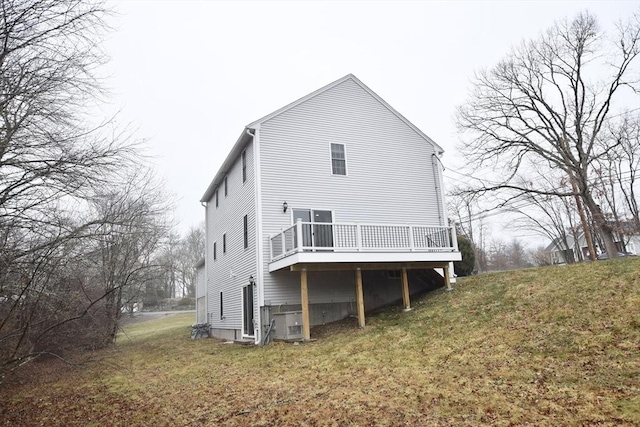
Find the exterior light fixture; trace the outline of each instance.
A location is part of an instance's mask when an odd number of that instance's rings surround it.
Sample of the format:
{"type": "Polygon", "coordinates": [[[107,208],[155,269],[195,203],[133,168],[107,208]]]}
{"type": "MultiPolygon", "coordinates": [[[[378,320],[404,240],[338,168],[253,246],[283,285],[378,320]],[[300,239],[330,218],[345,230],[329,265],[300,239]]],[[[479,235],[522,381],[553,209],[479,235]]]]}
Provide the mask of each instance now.
{"type": "Polygon", "coordinates": [[[253,276],[251,275],[249,278],[249,284],[251,285],[255,285],[255,280],[253,276]]]}
{"type": "Polygon", "coordinates": [[[283,208],[283,212],[286,213],[288,208],[288,203],[285,201],[284,201],[282,206],[283,208]]]}

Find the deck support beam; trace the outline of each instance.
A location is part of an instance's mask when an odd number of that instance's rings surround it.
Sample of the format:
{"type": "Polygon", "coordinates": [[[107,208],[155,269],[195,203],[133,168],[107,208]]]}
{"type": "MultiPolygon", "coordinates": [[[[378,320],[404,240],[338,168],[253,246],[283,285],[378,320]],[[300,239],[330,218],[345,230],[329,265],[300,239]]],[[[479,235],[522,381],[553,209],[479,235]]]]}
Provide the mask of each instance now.
{"type": "Polygon", "coordinates": [[[303,338],[306,342],[310,340],[310,326],[308,292],[307,270],[302,268],[301,273],[301,298],[303,330],[303,338]]]}
{"type": "Polygon", "coordinates": [[[449,265],[448,263],[443,267],[444,281],[446,287],[446,291],[450,291],[454,289],[451,286],[450,272],[449,265]]]}
{"type": "Polygon", "coordinates": [[[360,328],[365,328],[365,321],[364,300],[363,295],[362,276],[362,272],[361,268],[356,268],[356,299],[357,305],[358,323],[360,328]]]}
{"type": "Polygon", "coordinates": [[[411,310],[410,301],[410,296],[409,291],[408,280],[407,269],[403,267],[401,270],[402,291],[403,299],[403,308],[406,312],[407,311],[411,310]]]}

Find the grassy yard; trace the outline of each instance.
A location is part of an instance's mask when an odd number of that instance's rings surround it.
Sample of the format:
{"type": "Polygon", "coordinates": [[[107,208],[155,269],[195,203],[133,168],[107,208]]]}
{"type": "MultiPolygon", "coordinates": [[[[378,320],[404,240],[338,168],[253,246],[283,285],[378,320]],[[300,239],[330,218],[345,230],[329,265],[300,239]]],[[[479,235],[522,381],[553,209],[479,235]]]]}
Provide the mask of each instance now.
{"type": "Polygon", "coordinates": [[[414,311],[405,313],[395,307],[368,318],[365,330],[354,327],[334,328],[333,334],[312,330],[318,341],[300,345],[277,343],[264,347],[228,345],[211,340],[189,340],[192,315],[182,315],[131,325],[114,349],[97,353],[95,361],[75,369],[52,361],[32,365],[29,376],[0,390],[0,425],[23,426],[105,426],[262,425],[266,426],[531,425],[640,425],[640,258],[483,275],[459,281],[453,292],[439,290],[413,302],[414,311]]]}

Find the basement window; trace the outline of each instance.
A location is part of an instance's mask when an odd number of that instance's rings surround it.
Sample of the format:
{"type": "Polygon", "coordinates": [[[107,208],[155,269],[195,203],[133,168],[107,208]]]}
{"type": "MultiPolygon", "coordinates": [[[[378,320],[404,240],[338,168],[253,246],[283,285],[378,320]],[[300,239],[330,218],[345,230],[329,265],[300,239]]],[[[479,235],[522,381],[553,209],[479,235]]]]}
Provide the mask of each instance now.
{"type": "Polygon", "coordinates": [[[400,279],[401,277],[401,271],[399,270],[387,270],[387,275],[389,279],[400,279]]]}

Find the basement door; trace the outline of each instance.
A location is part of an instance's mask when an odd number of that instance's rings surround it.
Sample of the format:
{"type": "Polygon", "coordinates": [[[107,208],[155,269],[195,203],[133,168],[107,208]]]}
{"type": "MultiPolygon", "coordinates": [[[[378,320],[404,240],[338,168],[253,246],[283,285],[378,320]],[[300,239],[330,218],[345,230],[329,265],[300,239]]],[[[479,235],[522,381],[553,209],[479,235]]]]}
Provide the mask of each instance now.
{"type": "Polygon", "coordinates": [[[250,284],[243,287],[243,336],[247,336],[254,337],[254,284],[250,284]]]}
{"type": "Polygon", "coordinates": [[[302,227],[303,239],[303,246],[308,247],[326,249],[334,247],[333,238],[332,211],[324,210],[293,209],[293,223],[295,224],[299,218],[303,223],[302,227]]]}

